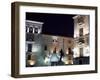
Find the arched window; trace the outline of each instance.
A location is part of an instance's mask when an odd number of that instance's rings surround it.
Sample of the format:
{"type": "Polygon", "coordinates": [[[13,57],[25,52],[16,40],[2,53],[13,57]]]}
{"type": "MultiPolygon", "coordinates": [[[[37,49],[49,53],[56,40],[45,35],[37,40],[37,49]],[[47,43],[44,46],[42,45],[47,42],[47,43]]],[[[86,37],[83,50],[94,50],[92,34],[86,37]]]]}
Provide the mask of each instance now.
{"type": "Polygon", "coordinates": [[[33,33],[33,27],[30,27],[29,29],[29,33],[33,33]]]}
{"type": "Polygon", "coordinates": [[[35,32],[37,35],[38,31],[38,28],[35,28],[34,30],[34,34],[35,32]]]}

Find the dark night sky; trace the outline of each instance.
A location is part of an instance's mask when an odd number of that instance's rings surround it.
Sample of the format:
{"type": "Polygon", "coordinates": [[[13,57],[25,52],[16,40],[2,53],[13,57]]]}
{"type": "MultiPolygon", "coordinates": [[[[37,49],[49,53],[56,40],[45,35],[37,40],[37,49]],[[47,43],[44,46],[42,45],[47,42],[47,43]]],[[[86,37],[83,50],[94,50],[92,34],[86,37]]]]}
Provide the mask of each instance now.
{"type": "Polygon", "coordinates": [[[27,12],[26,15],[26,20],[30,20],[44,22],[42,30],[42,34],[57,35],[62,36],[73,37],[74,30],[74,26],[72,17],[76,15],[59,14],[53,14],[49,13],[51,14],[45,13],[31,13],[27,12]]]}

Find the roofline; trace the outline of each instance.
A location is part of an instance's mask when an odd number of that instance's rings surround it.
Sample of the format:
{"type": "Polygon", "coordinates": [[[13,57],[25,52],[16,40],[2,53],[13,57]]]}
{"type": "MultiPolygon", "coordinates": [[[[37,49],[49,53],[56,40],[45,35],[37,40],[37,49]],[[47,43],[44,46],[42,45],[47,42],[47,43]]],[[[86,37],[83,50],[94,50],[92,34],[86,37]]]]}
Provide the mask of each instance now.
{"type": "Polygon", "coordinates": [[[37,23],[39,24],[43,24],[43,22],[35,21],[30,20],[26,20],[26,22],[37,23]]]}

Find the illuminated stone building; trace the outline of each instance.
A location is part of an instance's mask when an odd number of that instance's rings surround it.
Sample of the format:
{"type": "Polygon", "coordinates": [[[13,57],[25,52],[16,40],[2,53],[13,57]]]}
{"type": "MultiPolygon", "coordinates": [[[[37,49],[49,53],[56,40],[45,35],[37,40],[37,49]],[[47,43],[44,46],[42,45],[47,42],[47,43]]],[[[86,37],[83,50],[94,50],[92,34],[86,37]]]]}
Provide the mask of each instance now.
{"type": "MultiPolygon", "coordinates": [[[[55,49],[56,49],[56,54],[58,54],[60,58],[60,61],[64,63],[62,64],[73,64],[73,52],[72,51],[74,47],[74,42],[73,38],[69,37],[57,36],[47,35],[43,35],[43,40],[44,38],[43,42],[44,40],[44,47],[46,52],[45,53],[47,56],[45,59],[46,61],[45,62],[49,63],[49,60],[51,59],[47,58],[48,56],[48,55],[52,54],[55,49]]],[[[57,64],[59,65],[62,63],[57,64]]]]}
{"type": "Polygon", "coordinates": [[[43,34],[42,32],[43,22],[34,21],[26,20],[26,44],[25,48],[26,52],[26,67],[41,66],[63,65],[76,64],[89,64],[89,54],[90,56],[89,47],[89,16],[85,15],[78,15],[73,17],[74,23],[74,32],[73,37],[62,36],[56,35],[51,35],[43,34]],[[56,58],[53,57],[53,59],[57,59],[56,60],[55,62],[52,62],[52,58],[52,54],[56,55],[56,58]]]}
{"type": "Polygon", "coordinates": [[[42,48],[41,39],[41,34],[40,36],[42,29],[42,27],[43,23],[41,22],[34,21],[26,20],[26,25],[25,23],[26,27],[26,47],[25,45],[26,49],[25,48],[26,52],[26,66],[29,67],[36,65],[34,64],[39,64],[36,62],[42,62],[40,61],[38,60],[42,58],[39,57],[40,52],[41,54],[42,49],[41,46],[42,48]]]}
{"type": "Polygon", "coordinates": [[[74,54],[75,62],[74,60],[75,64],[88,64],[89,62],[89,54],[90,56],[89,47],[89,16],[85,15],[80,15],[82,16],[78,15],[73,17],[74,21],[74,47],[73,52],[74,50],[74,54]]]}
{"type": "Polygon", "coordinates": [[[59,57],[59,61],[58,65],[73,64],[73,53],[72,51],[74,47],[74,43],[73,38],[69,37],[65,37],[59,36],[49,35],[43,34],[41,33],[42,29],[43,23],[41,22],[26,20],[26,50],[25,48],[26,52],[26,65],[27,67],[40,66],[47,66],[51,65],[50,60],[50,56],[56,48],[56,53],[59,57]]]}

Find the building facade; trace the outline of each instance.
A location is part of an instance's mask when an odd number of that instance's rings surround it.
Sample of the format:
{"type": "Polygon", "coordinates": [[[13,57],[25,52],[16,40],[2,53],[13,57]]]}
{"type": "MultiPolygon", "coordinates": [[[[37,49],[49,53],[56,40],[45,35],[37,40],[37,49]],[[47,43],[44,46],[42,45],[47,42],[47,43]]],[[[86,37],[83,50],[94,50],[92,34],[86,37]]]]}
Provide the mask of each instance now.
{"type": "Polygon", "coordinates": [[[26,53],[26,67],[41,66],[53,66],[62,65],[79,64],[89,64],[89,58],[90,54],[89,49],[89,16],[87,15],[78,15],[73,17],[74,23],[74,32],[73,37],[68,37],[53,35],[42,34],[42,32],[43,22],[34,21],[28,20],[26,20],[26,49],[25,47],[26,53]]]}
{"type": "Polygon", "coordinates": [[[38,60],[42,58],[39,56],[41,54],[42,50],[41,35],[40,36],[42,29],[42,27],[43,23],[41,22],[36,21],[26,20],[26,47],[25,45],[26,49],[25,47],[26,55],[26,67],[32,67],[38,64],[42,64],[42,62],[38,60]],[[41,63],[38,63],[39,62],[41,63]]]}
{"type": "MultiPolygon", "coordinates": [[[[26,67],[41,66],[51,66],[53,62],[51,62],[55,60],[55,59],[57,60],[56,65],[60,65],[73,64],[73,53],[72,51],[74,47],[74,43],[73,38],[69,37],[56,36],[52,35],[41,34],[43,23],[41,22],[26,20],[26,50],[25,48],[26,52],[26,67]],[[56,57],[55,58],[53,54],[54,52],[58,57],[58,61],[56,57]]],[[[53,65],[55,65],[54,63],[53,65]]]]}
{"type": "Polygon", "coordinates": [[[90,56],[89,47],[89,16],[87,15],[78,15],[73,17],[74,21],[74,55],[73,55],[75,59],[74,63],[75,62],[77,64],[88,64],[89,62],[89,54],[90,56]]]}
{"type": "Polygon", "coordinates": [[[74,39],[71,37],[56,36],[48,35],[42,35],[44,40],[43,39],[44,43],[44,48],[46,56],[47,55],[45,58],[47,63],[49,63],[50,66],[50,60],[49,62],[50,58],[49,56],[48,58],[48,55],[51,55],[55,50],[56,48],[56,54],[57,54],[59,58],[59,62],[58,65],[63,65],[61,64],[65,65],[69,64],[73,64],[73,52],[72,51],[74,47],[74,39]]]}

